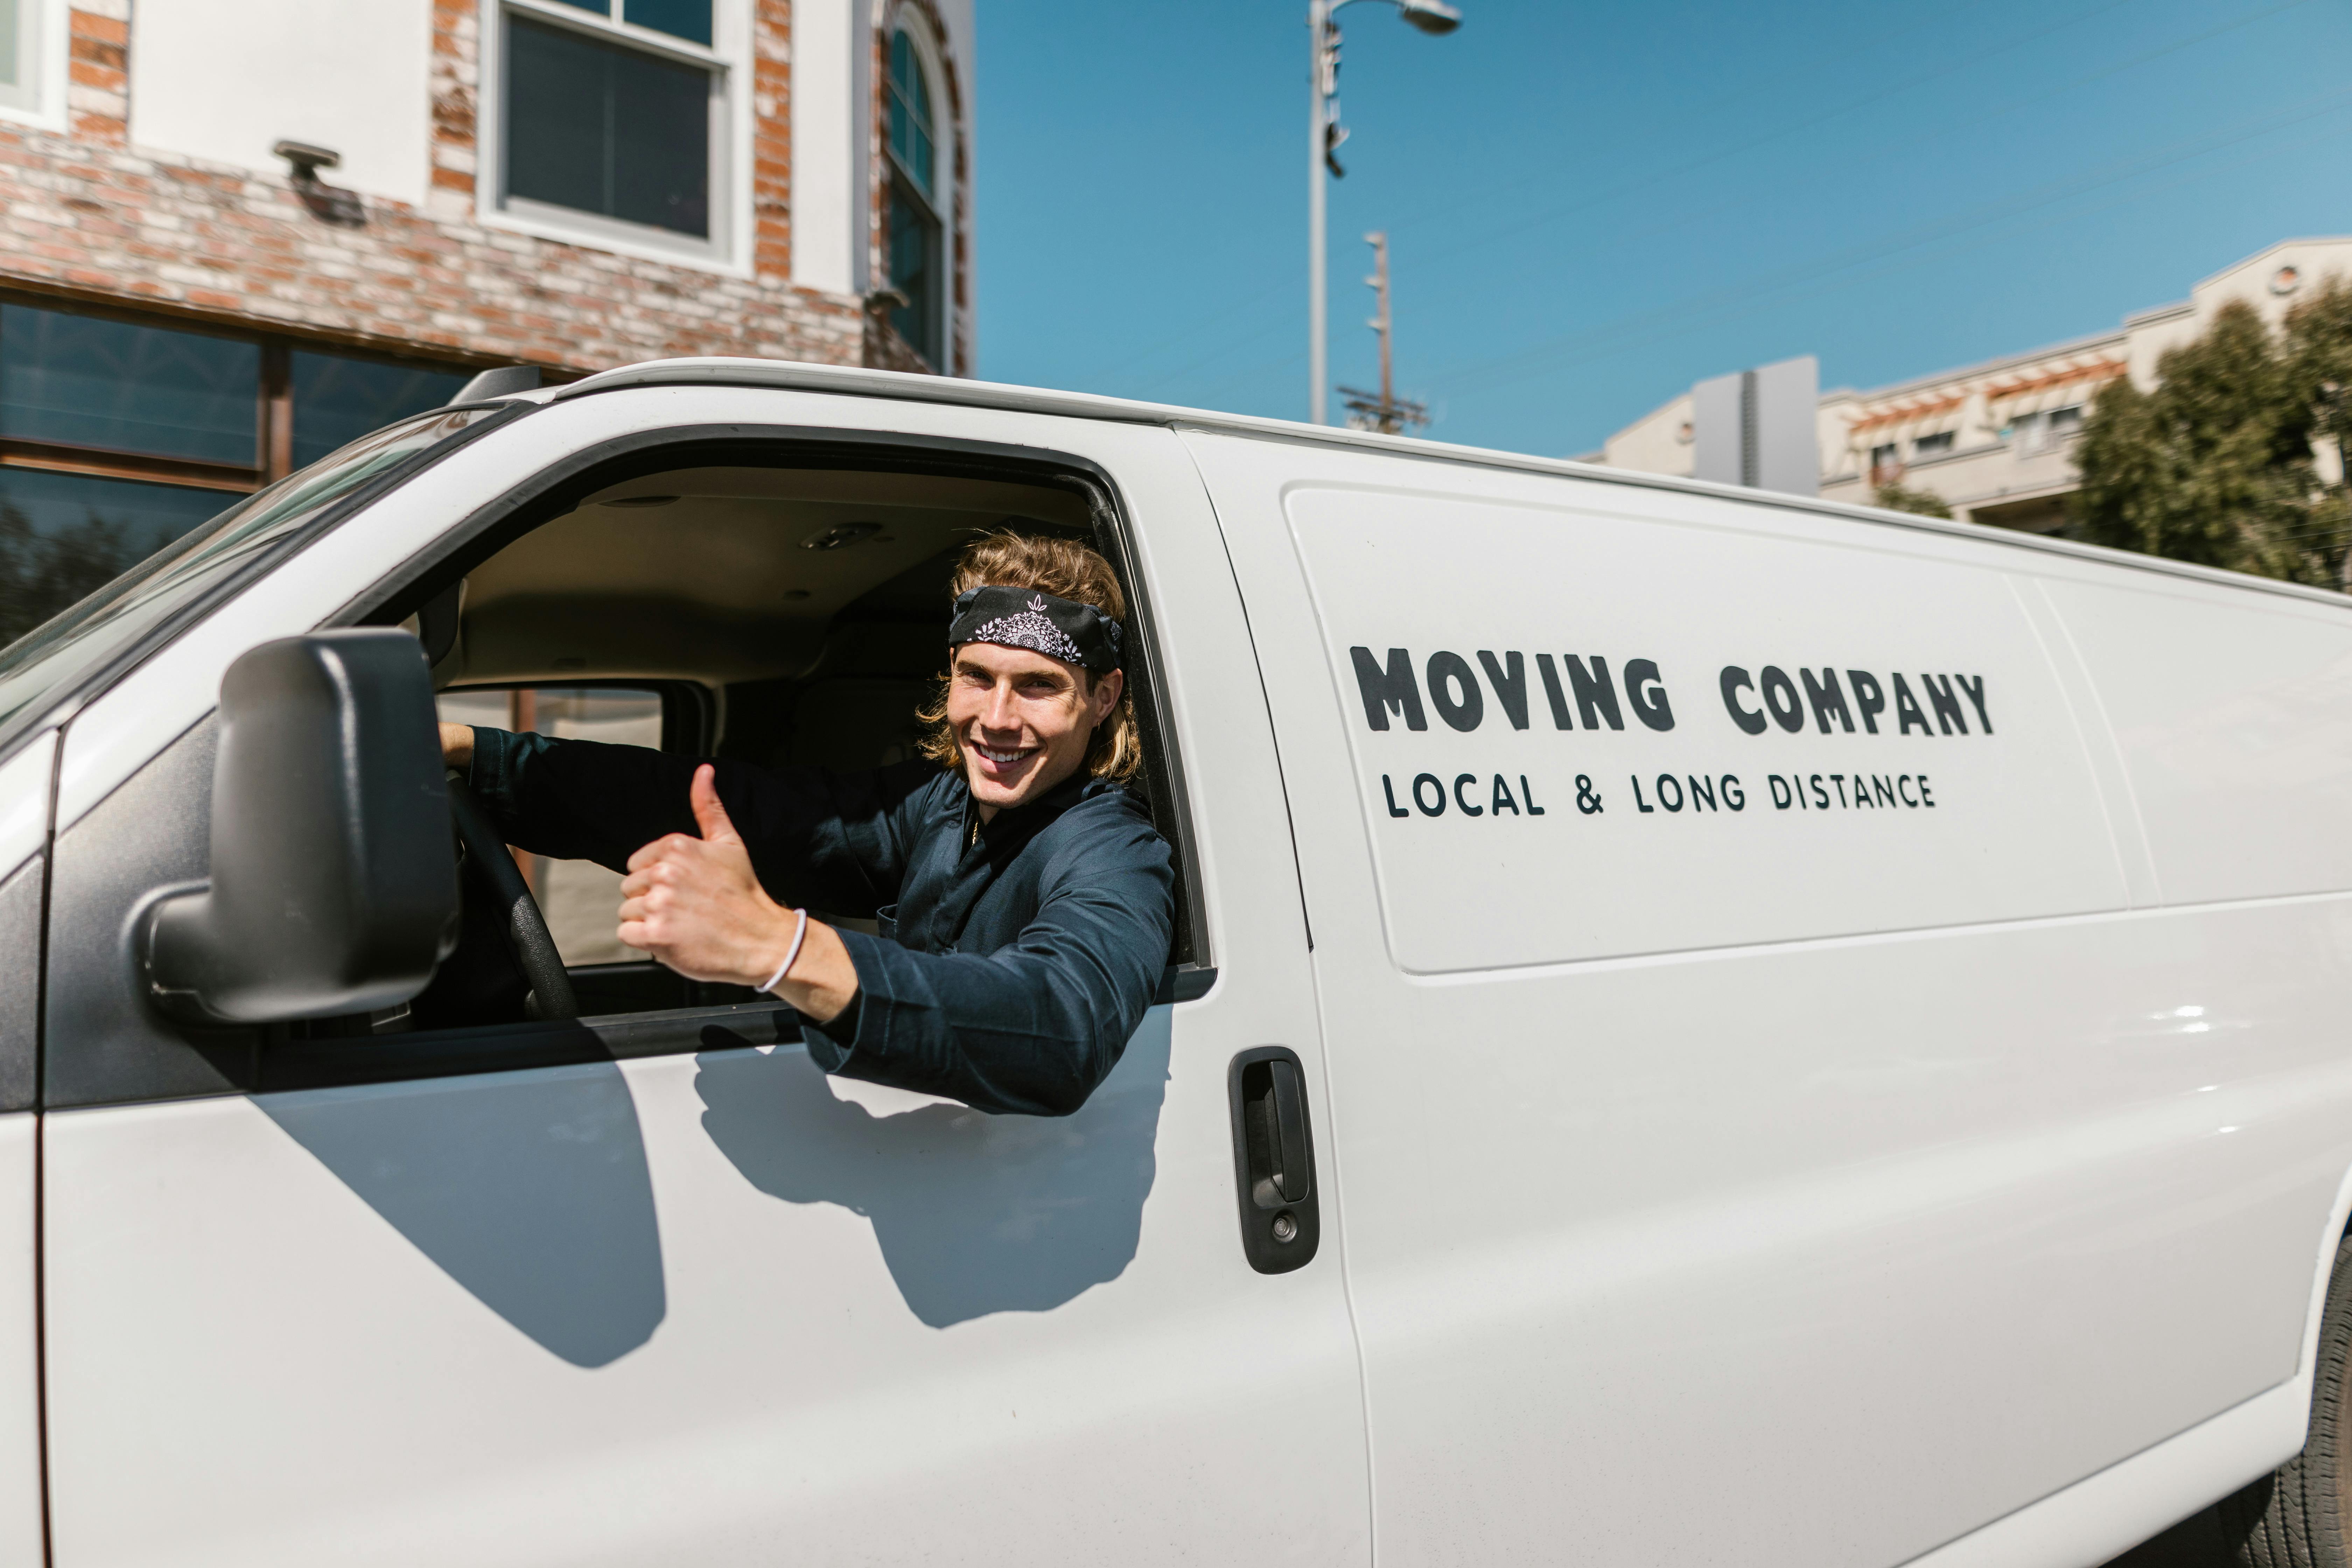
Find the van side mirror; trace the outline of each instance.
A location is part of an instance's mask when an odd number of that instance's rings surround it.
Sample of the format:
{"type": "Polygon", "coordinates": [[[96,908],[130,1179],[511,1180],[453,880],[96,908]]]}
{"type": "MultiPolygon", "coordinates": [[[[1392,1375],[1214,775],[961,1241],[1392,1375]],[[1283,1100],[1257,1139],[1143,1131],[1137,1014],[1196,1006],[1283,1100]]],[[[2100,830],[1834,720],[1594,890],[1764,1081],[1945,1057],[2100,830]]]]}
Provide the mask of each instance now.
{"type": "Polygon", "coordinates": [[[237,658],[223,679],[211,820],[209,883],[169,893],[148,907],[140,948],[151,995],[162,1008],[193,1022],[248,1025],[380,1009],[408,1000],[421,991],[457,941],[458,889],[453,830],[428,669],[417,639],[395,629],[349,629],[265,643],[237,658]]]}

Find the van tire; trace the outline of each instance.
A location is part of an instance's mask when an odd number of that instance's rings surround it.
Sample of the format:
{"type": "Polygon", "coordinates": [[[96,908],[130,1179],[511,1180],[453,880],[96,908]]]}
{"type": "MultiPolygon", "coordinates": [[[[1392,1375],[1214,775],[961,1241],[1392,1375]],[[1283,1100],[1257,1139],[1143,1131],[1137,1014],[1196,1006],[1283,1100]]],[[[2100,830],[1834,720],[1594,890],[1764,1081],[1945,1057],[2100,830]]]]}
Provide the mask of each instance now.
{"type": "Polygon", "coordinates": [[[2352,1519],[2352,1452],[2347,1452],[2347,1426],[2352,1426],[2352,1235],[2340,1241],[2331,1275],[2317,1345],[2310,1420],[2305,1449],[2273,1472],[2217,1505],[2225,1540],[2232,1543],[2232,1561],[2242,1568],[2352,1568],[2352,1544],[2346,1540],[2346,1523],[2352,1519]]]}

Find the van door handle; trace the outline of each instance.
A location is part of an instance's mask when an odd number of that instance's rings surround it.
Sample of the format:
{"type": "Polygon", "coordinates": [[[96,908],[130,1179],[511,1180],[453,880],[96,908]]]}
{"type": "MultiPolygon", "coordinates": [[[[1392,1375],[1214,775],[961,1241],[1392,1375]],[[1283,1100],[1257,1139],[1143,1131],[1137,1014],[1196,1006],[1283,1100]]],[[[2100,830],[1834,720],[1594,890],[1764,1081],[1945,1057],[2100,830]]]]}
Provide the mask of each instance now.
{"type": "Polygon", "coordinates": [[[1311,1195],[1311,1158],[1307,1151],[1305,1110],[1301,1097],[1297,1066],[1292,1061],[1275,1058],[1268,1061],[1272,1084],[1275,1129],[1278,1136],[1275,1164],[1276,1184],[1285,1202],[1297,1203],[1311,1195]]]}
{"type": "Polygon", "coordinates": [[[1256,1271],[1272,1274],[1297,1269],[1312,1259],[1319,1241],[1319,1203],[1314,1173],[1314,1154],[1302,1066],[1295,1053],[1283,1047],[1247,1049],[1233,1058],[1229,1076],[1237,1192],[1245,1258],[1256,1271]]]}

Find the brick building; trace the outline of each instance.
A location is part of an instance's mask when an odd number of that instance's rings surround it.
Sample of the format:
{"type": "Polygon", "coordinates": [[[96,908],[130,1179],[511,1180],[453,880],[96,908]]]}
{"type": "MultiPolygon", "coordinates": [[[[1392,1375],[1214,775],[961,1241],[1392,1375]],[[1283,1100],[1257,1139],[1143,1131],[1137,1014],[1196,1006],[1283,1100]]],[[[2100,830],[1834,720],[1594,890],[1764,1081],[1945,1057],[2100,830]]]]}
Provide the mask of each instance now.
{"type": "Polygon", "coordinates": [[[648,357],[725,353],[971,373],[973,11],[961,0],[0,0],[0,556],[74,533],[101,556],[142,553],[251,490],[393,417],[445,401],[477,368],[524,362],[559,379],[648,357]]]}

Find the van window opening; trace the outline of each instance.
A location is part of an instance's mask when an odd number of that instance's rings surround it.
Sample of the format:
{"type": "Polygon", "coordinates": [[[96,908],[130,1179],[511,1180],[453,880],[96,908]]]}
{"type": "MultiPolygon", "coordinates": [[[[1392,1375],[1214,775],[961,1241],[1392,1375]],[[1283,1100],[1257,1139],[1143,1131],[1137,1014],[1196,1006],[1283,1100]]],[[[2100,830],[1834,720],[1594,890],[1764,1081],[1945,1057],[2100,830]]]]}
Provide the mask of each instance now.
{"type": "MultiPolygon", "coordinates": [[[[433,672],[445,721],[643,745],[774,766],[864,770],[918,756],[925,735],[916,711],[936,697],[945,670],[950,570],[968,542],[994,531],[1067,538],[1101,548],[1128,590],[1131,635],[1140,640],[1146,617],[1118,541],[1102,537],[1100,483],[1043,485],[1019,475],[763,467],[753,461],[663,469],[651,454],[576,482],[435,563],[420,563],[409,587],[360,619],[422,627],[425,599],[457,605],[456,629],[433,672]]],[[[588,1016],[751,1002],[755,993],[683,981],[614,939],[619,875],[589,863],[550,862],[519,855],[588,1016]]],[[[1143,658],[1128,671],[1146,759],[1136,788],[1183,858],[1176,794],[1143,658]]],[[[1189,886],[1181,892],[1171,963],[1191,961],[1198,949],[1189,886]]],[[[354,1032],[355,1020],[326,1020],[291,1031],[299,1038],[354,1032]]],[[[872,933],[874,920],[818,910],[824,921],[872,933]]],[[[446,1027],[460,1021],[427,1012],[407,1027],[446,1027]]]]}

